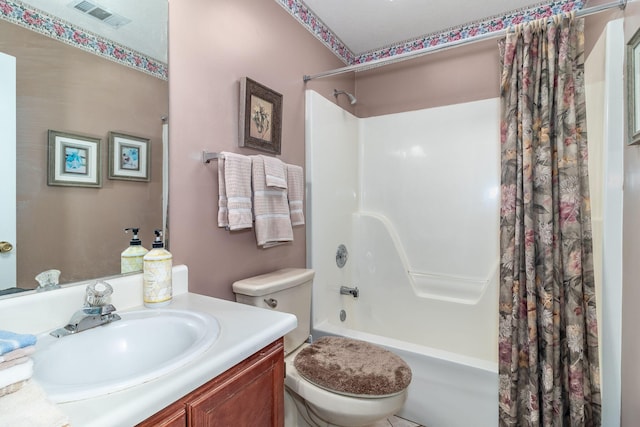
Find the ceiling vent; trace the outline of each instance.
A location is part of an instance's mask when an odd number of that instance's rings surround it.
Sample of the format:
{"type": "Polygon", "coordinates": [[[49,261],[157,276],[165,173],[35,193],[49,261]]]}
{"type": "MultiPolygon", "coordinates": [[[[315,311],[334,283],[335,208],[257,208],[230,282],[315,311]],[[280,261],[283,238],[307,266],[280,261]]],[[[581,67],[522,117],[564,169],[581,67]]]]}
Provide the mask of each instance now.
{"type": "Polygon", "coordinates": [[[90,16],[98,20],[115,28],[118,28],[132,21],[131,20],[115,13],[111,12],[94,2],[83,0],[75,0],[68,5],[68,6],[82,13],[90,16]]]}

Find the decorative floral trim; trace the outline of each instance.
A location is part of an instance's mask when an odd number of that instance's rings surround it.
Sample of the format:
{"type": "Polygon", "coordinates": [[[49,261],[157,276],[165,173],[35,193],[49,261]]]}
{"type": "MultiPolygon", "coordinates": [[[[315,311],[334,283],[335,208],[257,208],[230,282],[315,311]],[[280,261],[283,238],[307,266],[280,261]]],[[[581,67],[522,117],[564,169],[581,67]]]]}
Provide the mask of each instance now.
{"type": "Polygon", "coordinates": [[[538,19],[550,17],[554,15],[581,9],[583,5],[583,1],[562,0],[556,2],[540,5],[536,7],[513,12],[503,16],[495,17],[482,21],[465,25],[459,28],[449,29],[439,33],[435,33],[388,47],[364,53],[357,56],[351,64],[358,64],[423,49],[429,48],[450,42],[503,30],[513,25],[532,21],[538,19]]]}
{"type": "Polygon", "coordinates": [[[580,9],[584,8],[584,0],[564,0],[542,3],[534,7],[523,9],[462,26],[422,36],[416,39],[408,40],[386,47],[362,53],[356,55],[348,49],[340,39],[332,33],[324,23],[300,0],[277,0],[284,8],[348,65],[365,63],[371,61],[429,48],[450,42],[502,30],[510,26],[580,9]]]}
{"type": "Polygon", "coordinates": [[[347,64],[353,63],[356,57],[337,36],[331,32],[329,28],[300,0],[277,0],[281,5],[286,10],[301,23],[317,38],[347,64]]]}
{"type": "Polygon", "coordinates": [[[76,27],[65,21],[34,8],[28,6],[18,1],[6,0],[0,0],[0,18],[37,32],[83,50],[162,79],[167,80],[168,70],[167,65],[112,41],[76,27]]]}

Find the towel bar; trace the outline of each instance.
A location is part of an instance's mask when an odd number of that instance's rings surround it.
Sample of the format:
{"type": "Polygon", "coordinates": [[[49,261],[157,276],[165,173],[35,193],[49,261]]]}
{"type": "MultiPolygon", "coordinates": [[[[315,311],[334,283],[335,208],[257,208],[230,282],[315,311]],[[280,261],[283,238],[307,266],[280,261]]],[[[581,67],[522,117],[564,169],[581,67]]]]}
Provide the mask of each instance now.
{"type": "Polygon", "coordinates": [[[221,153],[203,151],[202,155],[202,159],[203,163],[208,164],[212,160],[216,160],[221,158],[224,157],[221,153]]]}
{"type": "Polygon", "coordinates": [[[223,153],[202,151],[202,159],[203,163],[208,164],[212,160],[217,160],[225,157],[223,153]]]}

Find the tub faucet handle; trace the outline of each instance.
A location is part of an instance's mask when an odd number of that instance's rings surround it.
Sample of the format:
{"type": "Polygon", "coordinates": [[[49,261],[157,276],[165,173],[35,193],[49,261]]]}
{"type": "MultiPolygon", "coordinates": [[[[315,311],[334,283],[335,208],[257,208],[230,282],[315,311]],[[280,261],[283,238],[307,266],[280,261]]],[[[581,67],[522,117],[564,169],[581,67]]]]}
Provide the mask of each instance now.
{"type": "Polygon", "coordinates": [[[340,289],[340,294],[343,295],[351,295],[355,298],[359,298],[359,290],[356,285],[354,288],[345,286],[341,286],[340,289]]]}

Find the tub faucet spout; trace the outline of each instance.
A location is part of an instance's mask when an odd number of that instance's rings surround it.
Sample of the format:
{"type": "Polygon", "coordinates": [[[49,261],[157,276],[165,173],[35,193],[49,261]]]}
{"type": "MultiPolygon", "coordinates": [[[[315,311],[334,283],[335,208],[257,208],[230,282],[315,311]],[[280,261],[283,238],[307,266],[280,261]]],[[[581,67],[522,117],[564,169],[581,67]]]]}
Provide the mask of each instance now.
{"type": "Polygon", "coordinates": [[[359,294],[359,291],[357,287],[351,288],[352,287],[342,286],[340,288],[340,294],[343,295],[351,295],[355,298],[358,298],[359,294]]]}

